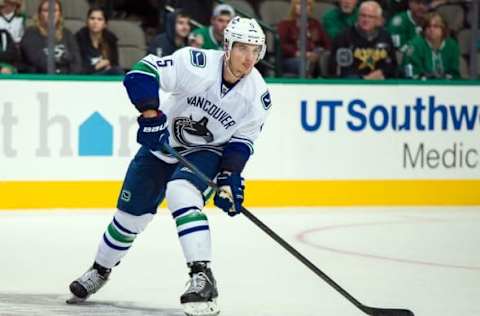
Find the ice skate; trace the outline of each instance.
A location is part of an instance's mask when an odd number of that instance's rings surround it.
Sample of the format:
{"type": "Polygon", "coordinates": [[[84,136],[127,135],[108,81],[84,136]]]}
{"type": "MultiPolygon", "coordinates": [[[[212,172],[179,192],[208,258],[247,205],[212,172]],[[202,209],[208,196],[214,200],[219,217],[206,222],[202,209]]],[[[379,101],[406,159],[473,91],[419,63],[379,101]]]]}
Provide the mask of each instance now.
{"type": "Polygon", "coordinates": [[[181,297],[181,303],[185,313],[188,316],[211,316],[218,315],[220,312],[216,301],[218,296],[218,292],[216,286],[216,282],[210,269],[205,262],[195,262],[190,266],[191,270],[190,275],[191,278],[187,284],[189,286],[181,297]]]}
{"type": "Polygon", "coordinates": [[[65,302],[71,304],[76,304],[84,302],[90,295],[95,293],[108,281],[108,277],[110,273],[111,269],[107,269],[94,264],[90,269],[77,279],[72,282],[69,287],[72,294],[72,297],[65,302]]]}

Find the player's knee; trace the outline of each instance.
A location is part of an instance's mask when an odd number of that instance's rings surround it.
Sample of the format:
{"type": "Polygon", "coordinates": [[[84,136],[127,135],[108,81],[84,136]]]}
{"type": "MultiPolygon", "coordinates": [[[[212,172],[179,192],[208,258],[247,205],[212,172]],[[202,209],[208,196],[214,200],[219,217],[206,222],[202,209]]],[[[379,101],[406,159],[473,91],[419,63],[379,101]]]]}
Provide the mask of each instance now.
{"type": "Polygon", "coordinates": [[[180,209],[188,207],[194,207],[200,209],[202,209],[204,205],[204,201],[201,193],[193,184],[186,180],[182,179],[177,179],[172,181],[168,182],[166,190],[166,197],[169,209],[173,212],[180,209]]]}
{"type": "Polygon", "coordinates": [[[150,213],[145,214],[138,216],[130,214],[118,209],[114,216],[114,220],[125,229],[129,231],[137,234],[142,232],[150,222],[153,218],[154,214],[150,213]]]}

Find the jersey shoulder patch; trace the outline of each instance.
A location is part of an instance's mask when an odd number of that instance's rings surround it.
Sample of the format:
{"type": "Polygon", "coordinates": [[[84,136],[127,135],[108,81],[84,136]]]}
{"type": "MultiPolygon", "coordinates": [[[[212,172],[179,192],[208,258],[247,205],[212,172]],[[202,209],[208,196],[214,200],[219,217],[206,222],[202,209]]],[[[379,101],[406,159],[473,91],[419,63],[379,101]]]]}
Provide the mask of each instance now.
{"type": "Polygon", "coordinates": [[[261,102],[265,110],[269,110],[272,104],[271,97],[269,91],[267,90],[266,92],[261,95],[261,102]]]}
{"type": "Polygon", "coordinates": [[[205,68],[207,60],[206,55],[203,51],[195,49],[190,49],[190,60],[192,65],[199,68],[205,68]]]}

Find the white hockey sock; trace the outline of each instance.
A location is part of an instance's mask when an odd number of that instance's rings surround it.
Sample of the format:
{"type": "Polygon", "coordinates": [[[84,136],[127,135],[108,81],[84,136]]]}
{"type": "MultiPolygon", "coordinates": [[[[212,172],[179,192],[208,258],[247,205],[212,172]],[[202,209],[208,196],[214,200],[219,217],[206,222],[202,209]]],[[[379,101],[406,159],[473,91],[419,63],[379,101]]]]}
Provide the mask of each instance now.
{"type": "Polygon", "coordinates": [[[137,235],[143,231],[147,225],[153,218],[153,214],[150,213],[139,216],[132,215],[122,211],[117,210],[111,222],[104,233],[100,242],[95,260],[97,263],[106,268],[113,268],[126,254],[133,243],[137,235]]]}
{"type": "Polygon", "coordinates": [[[187,263],[195,261],[211,261],[211,240],[209,226],[207,216],[201,210],[204,204],[203,198],[199,190],[192,184],[186,180],[173,180],[167,184],[166,197],[168,202],[168,206],[176,222],[177,230],[179,238],[183,251],[187,263]]]}

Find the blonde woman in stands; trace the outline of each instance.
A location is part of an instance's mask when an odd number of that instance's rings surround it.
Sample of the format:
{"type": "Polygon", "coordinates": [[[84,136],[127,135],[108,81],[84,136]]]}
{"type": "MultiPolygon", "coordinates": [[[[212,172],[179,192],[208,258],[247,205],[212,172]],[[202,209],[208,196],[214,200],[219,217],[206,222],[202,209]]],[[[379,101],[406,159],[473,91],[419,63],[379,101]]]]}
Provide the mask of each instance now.
{"type": "Polygon", "coordinates": [[[25,31],[26,17],[20,10],[22,5],[22,0],[3,0],[3,4],[1,0],[0,1],[0,29],[4,29],[8,31],[12,37],[15,43],[19,43],[25,31]]]}
{"type": "MultiPolygon", "coordinates": [[[[32,73],[47,73],[48,37],[48,22],[49,0],[41,0],[37,12],[33,26],[27,28],[20,46],[23,57],[24,66],[22,71],[32,73]]],[[[56,74],[71,74],[80,73],[81,69],[81,59],[76,40],[72,33],[63,26],[62,8],[60,0],[56,0],[54,10],[55,32],[54,55],[54,70],[56,74]]]]}
{"type": "Polygon", "coordinates": [[[87,14],[87,21],[86,26],[79,30],[75,35],[78,43],[82,60],[82,72],[87,74],[108,75],[115,75],[124,73],[123,69],[119,66],[119,56],[117,42],[119,38],[107,28],[108,18],[104,9],[97,7],[91,7],[87,14]]]}

